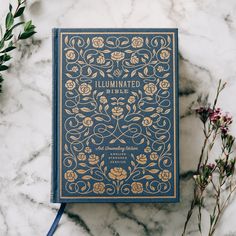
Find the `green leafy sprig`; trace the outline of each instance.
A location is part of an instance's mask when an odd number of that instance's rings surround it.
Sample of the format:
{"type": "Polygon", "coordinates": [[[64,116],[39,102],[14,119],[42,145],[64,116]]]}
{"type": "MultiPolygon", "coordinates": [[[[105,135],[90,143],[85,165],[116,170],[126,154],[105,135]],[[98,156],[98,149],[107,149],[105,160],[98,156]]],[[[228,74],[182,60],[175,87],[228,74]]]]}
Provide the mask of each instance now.
{"type": "Polygon", "coordinates": [[[9,10],[6,16],[5,21],[5,27],[1,27],[6,29],[5,30],[1,35],[0,40],[0,92],[2,92],[2,82],[4,81],[3,77],[2,72],[8,70],[9,68],[9,62],[11,59],[10,52],[16,49],[17,42],[29,38],[36,33],[35,28],[35,26],[33,25],[31,20],[26,22],[24,21],[19,20],[16,18],[20,18],[23,14],[25,10],[25,0],[18,0],[18,3],[16,8],[13,12],[13,7],[10,3],[9,6],[9,10]],[[23,31],[18,34],[18,36],[15,35],[15,29],[20,27],[20,25],[23,29],[23,31]]]}

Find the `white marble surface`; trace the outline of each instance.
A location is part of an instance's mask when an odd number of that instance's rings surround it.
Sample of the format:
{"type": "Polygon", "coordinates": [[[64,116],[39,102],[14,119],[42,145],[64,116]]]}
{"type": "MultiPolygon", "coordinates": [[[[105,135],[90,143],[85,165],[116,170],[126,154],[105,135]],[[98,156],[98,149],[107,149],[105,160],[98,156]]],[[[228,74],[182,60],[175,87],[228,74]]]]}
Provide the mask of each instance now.
{"type": "MultiPolygon", "coordinates": [[[[230,0],[93,0],[34,0],[28,1],[26,18],[32,18],[34,23],[37,27],[37,35],[19,48],[12,62],[12,67],[5,75],[6,79],[0,99],[0,149],[1,153],[0,170],[0,235],[7,236],[36,236],[45,235],[55,215],[59,205],[49,203],[50,189],[51,147],[51,69],[52,65],[51,46],[51,28],[56,27],[171,27],[179,27],[180,79],[180,94],[181,118],[180,123],[181,151],[181,202],[177,204],[72,204],[68,206],[55,235],[60,236],[145,236],[162,236],[180,235],[192,195],[192,181],[183,177],[186,172],[194,169],[202,143],[200,123],[194,116],[187,113],[187,107],[201,92],[209,92],[213,96],[220,77],[229,83],[223,94],[220,104],[224,109],[229,111],[236,117],[235,101],[236,97],[236,0],[230,0]]],[[[235,217],[236,201],[235,197],[222,219],[216,235],[232,236],[236,234],[235,217]]],[[[8,1],[0,0],[0,15],[1,23],[7,10],[8,1]]],[[[189,235],[198,235],[196,225],[192,221],[189,235]]],[[[234,123],[233,132],[236,136],[236,127],[234,123]]]]}

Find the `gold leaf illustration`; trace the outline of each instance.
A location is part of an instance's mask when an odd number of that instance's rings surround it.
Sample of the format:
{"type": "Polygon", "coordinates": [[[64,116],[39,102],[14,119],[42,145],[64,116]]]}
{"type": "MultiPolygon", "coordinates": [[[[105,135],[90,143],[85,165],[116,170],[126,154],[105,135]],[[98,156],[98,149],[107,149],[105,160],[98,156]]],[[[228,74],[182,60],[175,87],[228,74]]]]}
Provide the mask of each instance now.
{"type": "Polygon", "coordinates": [[[78,60],[77,63],[83,65],[81,64],[86,64],[82,61],[78,60]]]}
{"type": "Polygon", "coordinates": [[[112,139],[109,143],[111,144],[115,143],[116,139],[112,139]]]}
{"type": "Polygon", "coordinates": [[[121,139],[119,139],[120,142],[124,144],[126,143],[125,140],[121,139]]]}
{"type": "Polygon", "coordinates": [[[70,115],[74,114],[73,113],[67,109],[65,109],[65,112],[70,115]]]}
{"type": "Polygon", "coordinates": [[[148,164],[148,167],[152,167],[156,165],[156,163],[152,162],[148,164]]]}
{"type": "Polygon", "coordinates": [[[146,179],[153,179],[155,178],[151,175],[144,175],[143,178],[146,179]]]}
{"type": "Polygon", "coordinates": [[[145,109],[146,112],[150,112],[155,110],[155,108],[151,107],[149,107],[145,109]]]}
{"type": "Polygon", "coordinates": [[[136,70],[133,70],[131,74],[131,78],[132,77],[136,74],[136,70]]]}
{"type": "Polygon", "coordinates": [[[104,72],[100,70],[101,71],[99,71],[101,76],[104,77],[105,77],[105,76],[104,72]]]}
{"type": "Polygon", "coordinates": [[[159,172],[159,170],[157,169],[151,169],[147,171],[151,172],[150,173],[154,174],[159,172]]]}
{"type": "Polygon", "coordinates": [[[131,161],[131,165],[134,166],[135,166],[135,165],[134,161],[131,161]]]}
{"type": "Polygon", "coordinates": [[[72,78],[72,75],[68,73],[66,73],[66,76],[70,78],[72,78]]]}
{"type": "Polygon", "coordinates": [[[68,44],[68,36],[66,36],[64,40],[65,44],[68,44]]]}
{"type": "Polygon", "coordinates": [[[92,71],[90,67],[88,67],[87,71],[88,75],[91,75],[92,73],[92,71]]]}
{"type": "Polygon", "coordinates": [[[166,109],[168,110],[164,110],[166,111],[162,113],[164,114],[168,114],[169,113],[171,109],[166,109]]]}
{"type": "Polygon", "coordinates": [[[144,69],[144,74],[147,75],[148,73],[148,68],[146,66],[144,69]]]}
{"type": "Polygon", "coordinates": [[[142,138],[140,142],[140,144],[144,143],[144,138],[142,138]]]}
{"type": "Polygon", "coordinates": [[[99,121],[103,121],[105,120],[101,117],[95,117],[95,120],[99,121]]]}
{"type": "Polygon", "coordinates": [[[141,119],[140,117],[133,117],[133,118],[129,120],[131,121],[137,121],[141,119]]]}
{"type": "Polygon", "coordinates": [[[80,109],[84,112],[88,112],[92,111],[88,108],[84,107],[80,109]]]}
{"type": "Polygon", "coordinates": [[[78,139],[74,136],[70,136],[70,140],[71,139],[75,141],[78,139]]]}
{"type": "Polygon", "coordinates": [[[82,174],[86,173],[86,170],[81,169],[77,169],[79,170],[75,170],[80,174],[82,174]]]}
{"type": "Polygon", "coordinates": [[[105,162],[103,160],[100,165],[101,167],[104,166],[105,162]]]}
{"type": "Polygon", "coordinates": [[[82,176],[83,181],[84,180],[88,180],[92,178],[93,177],[89,175],[86,175],[82,176]]]}

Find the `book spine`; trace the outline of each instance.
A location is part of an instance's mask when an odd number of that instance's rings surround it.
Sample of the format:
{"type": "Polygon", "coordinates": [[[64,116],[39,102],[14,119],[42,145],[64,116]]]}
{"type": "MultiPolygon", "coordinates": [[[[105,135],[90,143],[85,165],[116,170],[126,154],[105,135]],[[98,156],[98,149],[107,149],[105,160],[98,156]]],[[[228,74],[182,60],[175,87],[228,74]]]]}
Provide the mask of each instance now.
{"type": "Polygon", "coordinates": [[[58,29],[53,29],[52,32],[52,97],[52,149],[52,153],[51,174],[51,202],[57,202],[58,198],[58,167],[58,78],[59,80],[58,73],[58,29]]]}

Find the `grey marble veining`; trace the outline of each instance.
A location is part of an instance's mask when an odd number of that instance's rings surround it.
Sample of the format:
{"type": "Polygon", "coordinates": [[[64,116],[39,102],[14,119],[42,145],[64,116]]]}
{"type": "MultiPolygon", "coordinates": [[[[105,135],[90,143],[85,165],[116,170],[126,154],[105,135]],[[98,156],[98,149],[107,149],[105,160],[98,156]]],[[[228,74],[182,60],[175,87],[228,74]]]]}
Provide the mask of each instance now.
{"type": "MultiPolygon", "coordinates": [[[[219,78],[227,81],[228,85],[220,99],[219,105],[236,117],[235,101],[236,97],[236,42],[236,4],[235,0],[107,0],[32,0],[27,2],[26,18],[31,18],[37,27],[37,33],[33,39],[23,43],[15,53],[11,69],[5,74],[4,91],[0,96],[0,135],[1,141],[0,188],[0,235],[7,236],[36,236],[45,235],[55,215],[59,205],[49,203],[50,191],[51,143],[51,73],[52,67],[51,44],[51,28],[56,27],[120,27],[175,27],[179,28],[180,88],[180,140],[181,202],[177,204],[69,204],[62,218],[60,225],[55,235],[60,236],[101,236],[170,236],[180,235],[192,195],[193,183],[189,176],[196,166],[197,161],[202,143],[201,125],[197,118],[189,111],[190,104],[202,93],[210,93],[210,100],[214,95],[219,78]]],[[[235,215],[236,205],[235,197],[227,209],[216,233],[217,236],[231,236],[236,235],[235,215]]],[[[0,15],[1,23],[8,7],[8,1],[0,0],[0,15]]],[[[194,217],[189,229],[189,235],[199,235],[194,217]]],[[[203,217],[206,228],[208,223],[207,211],[203,211],[203,217]]],[[[233,123],[232,131],[236,136],[236,125],[233,123]]]]}

